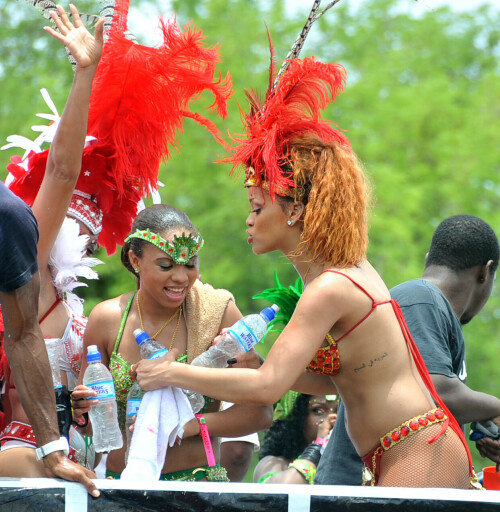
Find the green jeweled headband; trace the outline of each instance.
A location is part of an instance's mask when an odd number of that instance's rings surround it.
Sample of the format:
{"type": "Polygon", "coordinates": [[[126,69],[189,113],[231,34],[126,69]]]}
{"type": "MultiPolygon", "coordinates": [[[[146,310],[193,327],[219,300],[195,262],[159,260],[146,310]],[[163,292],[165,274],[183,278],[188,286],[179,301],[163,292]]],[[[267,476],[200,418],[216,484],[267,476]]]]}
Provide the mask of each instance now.
{"type": "Polygon", "coordinates": [[[152,233],[149,229],[143,230],[138,229],[126,238],[124,242],[128,242],[133,238],[137,238],[148,241],[172,257],[175,263],[183,265],[189,262],[190,259],[197,254],[204,244],[203,238],[200,233],[195,237],[184,233],[180,236],[174,235],[172,242],[164,239],[163,237],[156,233],[152,233]]]}

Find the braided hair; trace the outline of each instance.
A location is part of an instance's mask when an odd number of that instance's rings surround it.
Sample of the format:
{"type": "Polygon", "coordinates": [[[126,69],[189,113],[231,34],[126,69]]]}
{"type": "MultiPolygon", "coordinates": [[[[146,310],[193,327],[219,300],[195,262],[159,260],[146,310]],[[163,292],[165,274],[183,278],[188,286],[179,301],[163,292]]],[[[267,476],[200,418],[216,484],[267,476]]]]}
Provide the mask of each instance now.
{"type": "Polygon", "coordinates": [[[276,456],[281,456],[289,460],[293,460],[299,456],[308,444],[304,436],[304,426],[308,413],[308,405],[311,395],[303,394],[299,394],[291,411],[287,419],[274,420],[271,426],[266,433],[264,442],[259,454],[259,460],[269,455],[276,456]]]}

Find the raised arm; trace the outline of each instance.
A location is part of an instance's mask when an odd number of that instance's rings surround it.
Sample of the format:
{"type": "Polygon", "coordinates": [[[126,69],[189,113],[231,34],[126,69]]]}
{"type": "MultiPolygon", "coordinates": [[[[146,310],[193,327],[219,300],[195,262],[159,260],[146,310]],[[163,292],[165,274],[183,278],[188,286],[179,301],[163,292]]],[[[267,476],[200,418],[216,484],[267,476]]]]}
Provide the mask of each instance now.
{"type": "MultiPolygon", "coordinates": [[[[68,47],[78,63],[72,89],[51,150],[49,154],[46,173],[32,210],[37,220],[40,236],[38,240],[38,262],[40,274],[36,273],[24,286],[1,296],[5,321],[5,346],[15,384],[37,439],[39,448],[60,438],[55,411],[55,400],[51,380],[46,378],[51,373],[43,338],[38,322],[38,301],[40,288],[51,279],[47,266],[49,255],[64,218],[80,169],[81,156],[85,137],[90,90],[102,47],[102,20],[97,23],[95,37],[90,34],[81,22],[76,8],[71,6],[75,26],[71,24],[64,10],[58,6],[58,14],[51,13],[60,33],[56,33],[52,28],[45,29],[68,47]]],[[[95,474],[66,458],[61,450],[57,449],[42,458],[49,475],[83,483],[89,492],[96,497],[100,494],[90,479],[95,474]]],[[[34,235],[32,243],[37,243],[34,235]]]]}
{"type": "Polygon", "coordinates": [[[45,175],[32,209],[38,222],[40,237],[38,245],[38,260],[41,272],[43,292],[43,279],[51,279],[47,269],[48,259],[54,243],[65,216],[80,172],[82,155],[87,129],[88,113],[91,89],[93,80],[101,54],[103,42],[103,20],[98,21],[95,28],[95,35],[91,34],[83,24],[75,6],[70,4],[74,25],[62,7],[58,5],[58,13],[50,13],[59,31],[45,26],[46,31],[66,46],[71,52],[77,63],[72,87],[49,152],[45,175]]]}

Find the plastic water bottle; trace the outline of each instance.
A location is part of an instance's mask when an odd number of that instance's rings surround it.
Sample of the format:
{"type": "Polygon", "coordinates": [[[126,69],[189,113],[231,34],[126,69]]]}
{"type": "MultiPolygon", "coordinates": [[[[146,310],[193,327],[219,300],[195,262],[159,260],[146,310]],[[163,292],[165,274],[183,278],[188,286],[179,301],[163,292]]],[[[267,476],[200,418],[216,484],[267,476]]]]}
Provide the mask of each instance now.
{"type": "Polygon", "coordinates": [[[130,427],[134,422],[134,418],[138,413],[139,408],[143,397],[145,393],[139,385],[135,380],[131,387],[127,396],[126,411],[125,429],[127,444],[125,458],[127,462],[130,449],[133,432],[131,432],[130,427]]]}
{"type": "MultiPolygon", "coordinates": [[[[135,329],[134,334],[136,341],[140,347],[140,353],[141,359],[151,359],[163,357],[169,350],[155,340],[151,339],[148,334],[140,329],[135,329]]],[[[141,387],[137,384],[135,382],[130,391],[127,400],[127,411],[126,416],[127,436],[129,432],[129,426],[132,422],[133,416],[137,414],[144,391],[142,394],[136,389],[141,387]],[[133,391],[134,397],[130,397],[133,391]],[[129,396],[131,399],[129,404],[129,396]]],[[[183,390],[186,394],[190,402],[193,412],[196,413],[202,408],[205,402],[203,395],[187,390],[183,390]]]]}
{"type": "MultiPolygon", "coordinates": [[[[139,407],[145,392],[139,385],[137,381],[134,381],[127,396],[126,411],[125,430],[127,442],[127,447],[125,460],[127,460],[131,442],[132,434],[129,427],[134,423],[134,418],[138,413],[139,407]]],[[[156,358],[164,356],[168,351],[164,346],[154,340],[152,340],[148,334],[140,329],[135,329],[134,334],[135,338],[140,348],[140,355],[141,359],[156,358]]]]}
{"type": "Polygon", "coordinates": [[[133,333],[135,337],[136,341],[140,348],[140,355],[141,359],[151,359],[163,357],[169,351],[163,345],[154,340],[150,338],[149,334],[145,332],[140,329],[135,329],[133,333]]]}
{"type": "Polygon", "coordinates": [[[123,444],[123,438],[118,423],[116,398],[114,385],[112,377],[107,367],[101,363],[101,356],[95,344],[88,347],[87,360],[88,366],[84,373],[83,384],[93,389],[97,394],[98,404],[91,407],[89,414],[93,429],[93,442],[96,452],[107,452],[122,448],[123,444]]]}
{"type": "Polygon", "coordinates": [[[47,338],[45,342],[47,353],[49,360],[54,388],[56,404],[56,412],[59,429],[61,435],[69,439],[69,431],[72,421],[72,416],[70,394],[66,386],[61,383],[61,372],[59,363],[62,353],[62,340],[58,338],[47,338]]]}
{"type": "MultiPolygon", "coordinates": [[[[125,429],[127,441],[127,451],[126,458],[127,458],[132,435],[130,428],[134,421],[134,416],[137,415],[144,393],[137,381],[134,381],[130,389],[127,397],[125,429]]],[[[140,329],[136,329],[134,332],[135,339],[140,348],[140,355],[141,359],[157,358],[165,355],[168,351],[164,346],[154,340],[152,340],[148,334],[140,329]]]]}
{"type": "Polygon", "coordinates": [[[246,316],[239,320],[223,334],[222,338],[216,345],[212,345],[209,349],[198,356],[193,360],[191,364],[197,366],[223,368],[227,366],[227,360],[239,353],[247,352],[253,348],[262,338],[266,332],[267,324],[274,319],[275,315],[280,308],[274,304],[270,307],[266,307],[258,314],[251,314],[246,316]]]}

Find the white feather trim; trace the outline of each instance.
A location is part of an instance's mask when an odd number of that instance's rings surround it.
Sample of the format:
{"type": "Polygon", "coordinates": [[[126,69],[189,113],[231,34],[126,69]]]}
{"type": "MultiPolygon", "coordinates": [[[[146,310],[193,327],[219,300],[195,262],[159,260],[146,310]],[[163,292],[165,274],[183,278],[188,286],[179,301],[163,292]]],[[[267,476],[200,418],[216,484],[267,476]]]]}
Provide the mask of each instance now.
{"type": "Polygon", "coordinates": [[[66,217],[62,225],[50,255],[49,263],[55,288],[60,296],[64,297],[71,309],[75,311],[78,315],[83,315],[83,300],[73,293],[74,289],[81,286],[86,286],[88,285],[77,280],[81,277],[88,279],[98,279],[98,274],[91,267],[103,263],[102,261],[96,258],[91,258],[85,257],[86,247],[89,237],[86,235],[80,235],[80,229],[76,220],[66,217]]]}

